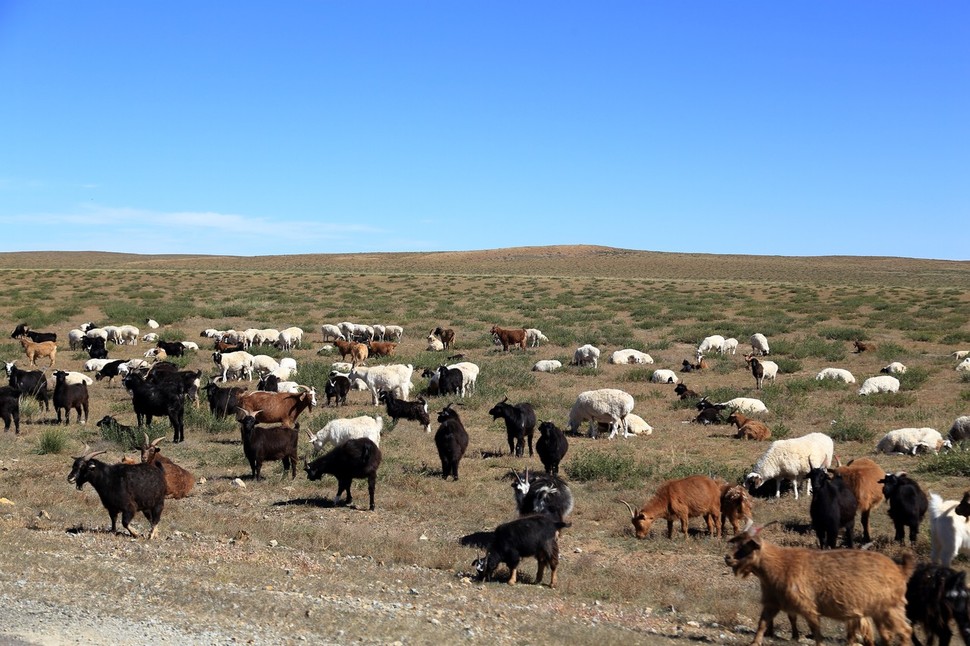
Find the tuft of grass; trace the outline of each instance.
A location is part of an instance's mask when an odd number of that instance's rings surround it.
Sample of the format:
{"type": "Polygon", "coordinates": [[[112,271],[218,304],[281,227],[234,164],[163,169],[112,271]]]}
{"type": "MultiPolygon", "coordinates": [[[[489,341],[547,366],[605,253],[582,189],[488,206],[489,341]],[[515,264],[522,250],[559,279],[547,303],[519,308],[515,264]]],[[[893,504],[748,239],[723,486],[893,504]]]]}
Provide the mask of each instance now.
{"type": "Polygon", "coordinates": [[[862,340],[867,338],[865,331],[859,328],[847,327],[823,327],[818,330],[819,335],[826,339],[833,340],[847,341],[862,340]]]}
{"type": "Polygon", "coordinates": [[[651,476],[652,472],[651,468],[636,461],[632,456],[598,451],[586,451],[579,454],[564,467],[570,479],[582,482],[602,480],[602,481],[628,483],[641,482],[651,476]]]}
{"type": "Polygon", "coordinates": [[[929,378],[929,371],[921,367],[913,367],[907,369],[906,373],[896,375],[900,382],[900,389],[906,391],[915,390],[922,386],[929,378]]]}
{"type": "Polygon", "coordinates": [[[21,419],[31,420],[35,419],[40,413],[40,404],[34,397],[21,395],[19,398],[19,408],[21,419]]]}
{"type": "Polygon", "coordinates": [[[952,476],[964,478],[970,476],[970,452],[966,451],[951,451],[933,455],[928,455],[921,459],[915,471],[923,473],[930,473],[942,476],[952,476]]]}
{"type": "Polygon", "coordinates": [[[43,431],[39,437],[37,453],[42,455],[49,454],[61,454],[66,448],[69,438],[68,434],[62,428],[50,428],[43,431]]]}
{"type": "Polygon", "coordinates": [[[882,361],[892,361],[905,354],[905,349],[901,346],[892,342],[885,342],[878,345],[876,349],[876,354],[882,361]]]}
{"type": "Polygon", "coordinates": [[[856,420],[847,420],[843,418],[838,418],[833,424],[828,434],[837,442],[845,442],[852,441],[862,443],[870,443],[874,438],[874,432],[869,429],[864,422],[856,420]]]}

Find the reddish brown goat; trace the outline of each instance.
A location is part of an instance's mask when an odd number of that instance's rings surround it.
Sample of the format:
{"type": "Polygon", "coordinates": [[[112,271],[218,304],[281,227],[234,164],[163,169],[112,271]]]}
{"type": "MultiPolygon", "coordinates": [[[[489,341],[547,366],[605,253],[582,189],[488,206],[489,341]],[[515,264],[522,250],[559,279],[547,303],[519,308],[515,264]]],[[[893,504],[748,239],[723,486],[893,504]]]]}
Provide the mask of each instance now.
{"type": "Polygon", "coordinates": [[[749,439],[761,441],[769,439],[772,436],[770,430],[766,424],[760,421],[749,418],[737,411],[733,411],[728,418],[728,422],[737,426],[738,431],[735,436],[738,439],[749,439]]]}
{"type": "Polygon", "coordinates": [[[240,409],[247,411],[256,411],[254,415],[257,423],[266,424],[279,424],[290,429],[295,427],[297,417],[305,410],[312,407],[315,398],[312,392],[306,391],[295,393],[283,393],[260,391],[240,393],[237,398],[237,408],[236,415],[240,422],[246,416],[240,409]]]}
{"type": "Polygon", "coordinates": [[[674,520],[679,519],[684,539],[688,537],[688,520],[692,517],[703,516],[707,524],[708,532],[711,536],[719,537],[719,521],[721,513],[721,502],[722,486],[726,484],[723,480],[717,480],[701,474],[680,479],[668,481],[661,486],[650,500],[637,513],[629,503],[623,502],[631,512],[631,521],[634,526],[636,536],[641,539],[646,537],[654,520],[664,517],[667,521],[667,537],[672,538],[674,520]]]}
{"type": "Polygon", "coordinates": [[[376,357],[389,356],[393,355],[398,344],[394,342],[378,342],[374,341],[369,344],[369,355],[376,357]]]}
{"type": "Polygon", "coordinates": [[[730,521],[734,535],[739,532],[739,526],[743,526],[753,521],[751,501],[751,496],[743,485],[731,485],[725,482],[721,487],[721,517],[720,522],[721,532],[723,536],[726,523],[730,521]]]}
{"type": "Polygon", "coordinates": [[[508,351],[511,346],[517,345],[524,350],[526,346],[526,329],[512,329],[502,328],[494,324],[489,332],[496,336],[503,346],[503,351],[508,351]]]}
{"type": "MultiPolygon", "coordinates": [[[[731,539],[731,552],[725,556],[725,562],[735,574],[744,577],[753,574],[760,580],[762,609],[756,634],[751,646],[759,646],[778,612],[785,612],[791,618],[802,615],[806,620],[818,646],[822,644],[821,616],[847,622],[848,643],[854,643],[855,631],[864,625],[866,618],[871,619],[885,643],[910,644],[912,632],[905,613],[907,581],[915,566],[915,555],[906,552],[900,565],[881,553],[858,550],[820,550],[798,547],[781,547],[761,539],[761,529],[752,527],[731,539]]],[[[868,643],[872,637],[864,636],[868,643]]]]}
{"type": "Polygon", "coordinates": [[[883,486],[880,482],[886,475],[885,471],[875,462],[868,458],[858,458],[849,462],[846,466],[839,465],[829,471],[842,477],[857,499],[863,531],[863,540],[866,544],[871,541],[870,532],[870,512],[884,501],[883,486]]]}
{"type": "Polygon", "coordinates": [[[333,341],[334,346],[337,348],[341,355],[342,360],[346,360],[346,357],[352,355],[352,348],[355,342],[343,340],[338,339],[333,341]]]}
{"type": "Polygon", "coordinates": [[[161,464],[164,475],[166,487],[166,498],[177,499],[187,497],[195,485],[195,479],[192,473],[173,462],[165,456],[161,455],[158,443],[162,441],[165,437],[159,437],[149,443],[148,434],[144,434],[144,442],[141,448],[141,463],[157,463],[161,464]]]}
{"type": "Polygon", "coordinates": [[[18,338],[23,347],[26,356],[30,365],[36,366],[35,359],[47,357],[50,361],[50,366],[54,367],[57,349],[56,341],[33,342],[27,336],[23,335],[18,338]]]}
{"type": "Polygon", "coordinates": [[[864,342],[860,340],[853,341],[856,353],[860,353],[873,350],[876,348],[872,343],[864,342]]]}

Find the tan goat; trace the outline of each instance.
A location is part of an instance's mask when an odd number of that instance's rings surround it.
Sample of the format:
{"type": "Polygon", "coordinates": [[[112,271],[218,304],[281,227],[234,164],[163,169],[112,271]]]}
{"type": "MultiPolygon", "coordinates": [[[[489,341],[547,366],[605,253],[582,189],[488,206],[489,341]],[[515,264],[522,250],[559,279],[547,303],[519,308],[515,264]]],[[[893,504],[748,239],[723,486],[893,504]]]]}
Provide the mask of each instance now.
{"type": "Polygon", "coordinates": [[[638,513],[629,503],[622,501],[629,509],[637,538],[646,538],[654,520],[664,517],[667,521],[667,537],[672,539],[673,523],[675,519],[679,519],[684,539],[688,537],[688,520],[692,517],[703,516],[707,524],[708,532],[711,536],[719,536],[719,523],[721,512],[721,489],[725,482],[701,475],[696,475],[664,483],[638,513]]]}
{"type": "Polygon", "coordinates": [[[733,411],[728,418],[728,423],[735,424],[739,430],[734,437],[739,439],[766,440],[770,439],[771,435],[770,430],[766,424],[760,421],[749,418],[737,411],[733,411]]]}
{"type": "Polygon", "coordinates": [[[363,365],[364,361],[368,358],[369,354],[368,346],[364,343],[352,342],[350,350],[352,367],[363,365]]]}
{"type": "Polygon", "coordinates": [[[871,543],[870,530],[870,514],[884,499],[883,486],[880,482],[886,475],[885,471],[875,462],[868,458],[858,458],[849,462],[846,466],[842,466],[837,462],[837,466],[829,471],[840,476],[852,491],[857,499],[858,505],[857,510],[860,514],[861,523],[863,528],[863,543],[871,543]]]}
{"type": "Polygon", "coordinates": [[[743,485],[731,485],[726,483],[721,486],[721,503],[720,521],[721,533],[723,536],[726,523],[730,521],[734,535],[739,532],[739,526],[745,526],[753,521],[751,501],[751,496],[743,485]]]}
{"type": "Polygon", "coordinates": [[[148,434],[144,434],[144,442],[141,448],[141,462],[160,464],[164,473],[166,488],[166,498],[178,499],[188,496],[194,486],[195,482],[193,474],[161,454],[158,445],[165,437],[159,437],[149,443],[148,434]]]}
{"type": "Polygon", "coordinates": [[[822,645],[821,616],[846,622],[851,644],[856,631],[862,627],[865,641],[871,641],[865,630],[866,618],[871,619],[880,636],[887,644],[911,642],[912,631],[905,614],[907,581],[915,566],[915,555],[906,552],[900,565],[883,554],[858,550],[820,550],[797,547],[782,547],[763,540],[760,535],[762,528],[749,528],[730,540],[731,552],[725,556],[725,561],[735,574],[744,577],[753,574],[760,580],[762,609],[752,646],[760,646],[767,630],[778,613],[783,611],[791,617],[804,616],[817,645],[822,645]]]}
{"type": "Polygon", "coordinates": [[[35,360],[38,358],[49,358],[51,367],[54,367],[57,348],[56,342],[52,341],[34,342],[25,336],[19,336],[19,340],[23,347],[26,356],[31,366],[36,366],[35,360]]]}

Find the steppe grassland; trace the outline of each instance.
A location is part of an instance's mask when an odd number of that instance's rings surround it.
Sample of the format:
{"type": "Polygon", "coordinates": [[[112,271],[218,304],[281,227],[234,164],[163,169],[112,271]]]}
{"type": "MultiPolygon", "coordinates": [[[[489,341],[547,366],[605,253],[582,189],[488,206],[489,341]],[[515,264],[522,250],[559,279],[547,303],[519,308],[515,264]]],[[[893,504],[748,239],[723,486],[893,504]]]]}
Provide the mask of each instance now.
{"type": "MultiPolygon", "coordinates": [[[[902,426],[930,426],[945,432],[954,418],[970,410],[970,383],[953,370],[952,350],[970,348],[966,275],[949,287],[946,280],[860,286],[846,263],[844,284],[776,272],[770,281],[718,281],[677,278],[554,276],[537,260],[530,275],[468,275],[465,263],[438,274],[408,273],[407,265],[378,273],[287,271],[246,270],[6,270],[0,294],[0,321],[9,329],[22,320],[65,339],[68,330],[84,320],[140,325],[149,315],[162,323],[162,338],[196,340],[204,349],[181,364],[213,371],[202,328],[301,326],[310,343],[293,353],[301,365],[301,380],[321,391],[332,357],[318,355],[320,323],[345,320],[402,324],[407,332],[395,361],[433,368],[447,355],[424,352],[424,335],[437,324],[457,329],[457,351],[482,366],[478,391],[459,410],[472,438],[459,483],[441,482],[432,440],[409,421],[386,433],[375,514],[328,507],[336,484],[284,479],[277,464],[263,470],[269,477],[240,491],[231,480],[249,475],[234,424],[215,421],[203,410],[189,412],[185,444],[165,447],[169,455],[207,480],[190,499],[167,504],[159,532],[199,533],[215,542],[246,535],[254,546],[276,540],[301,551],[301,568],[314,569],[314,558],[332,552],[366,555],[387,563],[412,563],[457,573],[467,571],[476,553],[456,545],[457,536],[497,525],[514,515],[508,469],[541,468],[537,459],[508,458],[503,425],[487,416],[488,407],[505,397],[534,403],[540,417],[562,425],[575,395],[590,388],[619,387],[635,395],[636,409],[655,429],[651,436],[611,442],[572,436],[564,467],[578,502],[571,527],[564,536],[560,594],[570,597],[692,609],[730,625],[736,616],[754,614],[754,586],[723,575],[723,543],[693,533],[691,540],[666,540],[661,520],[647,540],[634,540],[622,499],[641,503],[664,479],[708,472],[734,482],[750,469],[767,445],[733,440],[729,428],[688,425],[693,410],[677,402],[671,386],[648,383],[653,367],[678,368],[703,336],[716,333],[740,339],[738,356],[713,356],[711,371],[685,375],[688,385],[719,400],[739,395],[761,396],[771,411],[765,418],[778,438],[820,431],[832,434],[842,461],[869,454],[881,433],[902,426]],[[853,387],[813,380],[824,366],[846,366],[860,381],[894,359],[909,366],[900,394],[860,398],[853,387]],[[753,331],[766,333],[783,374],[758,394],[739,354],[753,331]],[[542,328],[552,343],[524,352],[503,353],[492,345],[487,329],[493,324],[542,328]],[[569,368],[552,375],[529,372],[534,360],[553,357],[567,364],[575,347],[589,341],[604,350],[599,370],[569,368]],[[628,347],[644,350],[655,358],[655,366],[615,366],[605,363],[610,351],[628,347]],[[852,354],[849,343],[857,337],[875,342],[874,353],[852,354]]],[[[18,436],[0,436],[3,496],[19,502],[11,519],[23,526],[36,526],[38,510],[47,511],[53,529],[105,527],[107,516],[91,490],[81,495],[64,482],[70,460],[85,444],[110,450],[115,458],[126,448],[103,440],[93,425],[69,425],[61,453],[39,453],[43,436],[59,430],[46,422],[54,415],[35,411],[18,436]]],[[[927,487],[956,498],[965,490],[970,461],[955,453],[940,457],[878,456],[885,469],[911,471],[927,487]]],[[[757,521],[780,520],[774,539],[787,544],[815,545],[807,526],[807,500],[756,501],[757,521]]],[[[106,414],[135,423],[124,389],[99,383],[92,387],[92,421],[106,414]]],[[[314,430],[333,417],[377,412],[366,394],[357,392],[343,411],[321,408],[301,420],[314,430]]],[[[876,549],[896,554],[883,507],[874,514],[876,549]]],[[[79,370],[85,355],[68,351],[63,342],[57,366],[79,370]]],[[[6,338],[0,344],[0,357],[8,361],[22,356],[19,344],[6,338]]],[[[139,356],[146,348],[113,348],[112,358],[139,356]]],[[[924,528],[918,552],[928,557],[928,531],[924,528]]],[[[170,434],[167,423],[155,422],[151,435],[170,434]]],[[[355,502],[367,494],[358,483],[355,502]]],[[[217,576],[234,577],[228,565],[217,576]]]]}

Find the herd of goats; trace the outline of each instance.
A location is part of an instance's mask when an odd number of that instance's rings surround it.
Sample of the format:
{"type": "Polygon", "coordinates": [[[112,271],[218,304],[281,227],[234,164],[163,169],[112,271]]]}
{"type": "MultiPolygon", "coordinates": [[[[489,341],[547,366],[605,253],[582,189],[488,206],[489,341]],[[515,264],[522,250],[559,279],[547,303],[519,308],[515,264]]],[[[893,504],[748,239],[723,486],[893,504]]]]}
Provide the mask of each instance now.
{"type": "MultiPolygon", "coordinates": [[[[734,532],[726,562],[737,576],[755,575],[761,583],[762,611],[753,644],[774,633],[774,618],[782,611],[789,617],[793,639],[799,639],[797,617],[807,621],[811,635],[821,644],[821,616],[844,621],[848,638],[874,644],[876,634],[887,643],[920,643],[912,625],[920,624],[947,645],[954,621],[965,643],[970,644],[970,618],[965,573],[949,567],[960,550],[970,550],[970,491],[959,501],[945,501],[924,489],[906,473],[888,474],[868,457],[833,466],[833,441],[823,433],[812,433],[803,437],[772,442],[742,486],[700,474],[665,482],[639,510],[628,504],[636,537],[646,537],[654,521],[664,518],[671,538],[675,520],[686,538],[689,518],[702,516],[712,537],[721,534],[729,521],[734,532]],[[749,491],[775,479],[779,496],[782,480],[793,481],[796,499],[801,480],[812,495],[809,515],[821,549],[778,546],[764,539],[752,522],[749,491]],[[869,513],[885,499],[898,541],[915,543],[920,522],[929,512],[933,563],[918,564],[910,553],[899,562],[868,549],[834,550],[839,533],[850,548],[856,515],[860,513],[865,543],[870,543],[869,513]]],[[[97,379],[120,377],[131,397],[139,427],[156,416],[170,419],[174,442],[184,441],[184,404],[204,391],[212,414],[237,416],[244,453],[256,480],[265,461],[277,461],[295,478],[300,430],[296,417],[316,404],[316,390],[287,381],[296,371],[264,355],[251,355],[252,340],[215,330],[202,332],[216,343],[213,360],[223,374],[201,388],[202,371],[182,370],[167,360],[197,343],[163,341],[151,333],[142,338],[157,342],[152,361],[108,359],[101,328],[82,329],[81,346],[97,364],[97,379]],[[259,391],[222,383],[251,375],[255,369],[262,377],[259,391]],[[256,357],[271,359],[259,366],[256,357]]],[[[535,447],[545,473],[514,472],[513,491],[520,516],[491,530],[463,536],[461,543],[486,550],[476,564],[480,580],[490,580],[500,564],[506,564],[512,585],[523,557],[539,562],[534,582],[541,583],[548,566],[551,587],[556,587],[560,531],[568,526],[574,502],[568,485],[557,472],[569,445],[566,432],[550,422],[541,423],[535,447]]],[[[90,482],[109,514],[113,533],[120,513],[122,527],[137,538],[130,522],[141,511],[150,523],[149,539],[154,537],[166,498],[185,498],[196,484],[193,475],[160,453],[158,442],[144,434],[141,459],[109,464],[96,458],[106,451],[88,451],[75,459],[67,480],[79,489],[90,482]]],[[[328,401],[345,399],[351,387],[367,388],[393,421],[412,420],[432,431],[427,401],[422,397],[409,400],[412,366],[362,365],[368,356],[393,353],[395,343],[373,338],[354,340],[335,327],[334,344],[350,363],[331,373],[324,390],[328,401]]],[[[381,418],[335,419],[309,438],[318,449],[332,443],[333,449],[303,466],[309,480],[334,475],[338,486],[334,504],[352,505],[351,483],[355,478],[367,480],[370,510],[375,510],[375,485],[382,458],[380,444],[381,418]]],[[[46,370],[22,370],[10,361],[6,366],[10,385],[0,389],[0,417],[19,434],[19,402],[23,395],[54,403],[58,422],[75,410],[78,420],[87,418],[89,377],[82,373],[54,369],[54,390],[49,395],[46,370]]],[[[588,420],[592,436],[602,428],[627,435],[632,396],[614,388],[582,392],[570,412],[567,431],[575,432],[588,420]]],[[[455,479],[470,439],[458,412],[450,403],[438,412],[434,440],[441,463],[441,477],[455,479]]],[[[505,420],[510,453],[532,455],[536,415],[529,403],[513,404],[504,399],[487,412],[495,419],[505,420]]],[[[768,439],[757,420],[744,415],[758,412],[759,400],[715,404],[700,398],[697,422],[711,423],[727,408],[741,438],[768,439]]],[[[438,394],[461,394],[474,389],[478,367],[464,361],[424,373],[438,394]]],[[[45,357],[53,370],[57,351],[56,333],[34,331],[21,323],[11,336],[20,342],[30,365],[45,357]]],[[[759,389],[766,372],[775,377],[766,339],[758,334],[745,358],[759,389]]],[[[526,344],[526,330],[493,327],[492,335],[505,350],[526,344]]],[[[437,328],[428,335],[429,348],[449,347],[455,331],[437,328]]],[[[677,392],[683,400],[698,396],[680,383],[677,392]]],[[[697,349],[698,367],[711,344],[697,349]]],[[[585,346],[577,351],[577,363],[590,352],[585,346]]],[[[98,426],[121,425],[106,416],[98,426]]],[[[280,344],[303,341],[297,339],[272,338],[280,344]]],[[[913,446],[939,450],[924,441],[913,446]]]]}

